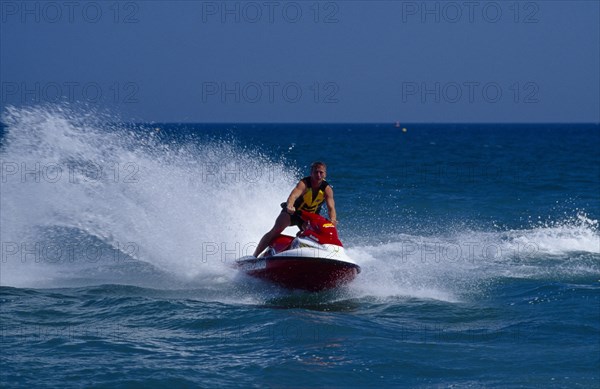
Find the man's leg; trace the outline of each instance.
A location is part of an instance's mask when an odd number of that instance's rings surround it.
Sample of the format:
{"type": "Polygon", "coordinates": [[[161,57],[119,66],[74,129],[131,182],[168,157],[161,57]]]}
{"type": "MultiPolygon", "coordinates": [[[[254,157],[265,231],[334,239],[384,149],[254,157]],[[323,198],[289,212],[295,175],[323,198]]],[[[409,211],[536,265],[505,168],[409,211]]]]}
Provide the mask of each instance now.
{"type": "Polygon", "coordinates": [[[289,214],[285,212],[281,212],[277,218],[274,225],[272,229],[265,234],[260,241],[254,253],[255,258],[267,247],[270,242],[286,228],[291,225],[291,219],[289,214]]]}

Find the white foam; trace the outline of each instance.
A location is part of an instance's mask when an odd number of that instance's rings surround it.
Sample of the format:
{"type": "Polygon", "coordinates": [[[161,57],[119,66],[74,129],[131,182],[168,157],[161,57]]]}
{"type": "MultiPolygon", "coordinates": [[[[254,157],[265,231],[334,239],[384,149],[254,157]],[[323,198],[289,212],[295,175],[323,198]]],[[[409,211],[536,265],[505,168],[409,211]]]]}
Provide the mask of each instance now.
{"type": "Polygon", "coordinates": [[[461,230],[442,235],[427,236],[404,234],[391,237],[388,242],[347,248],[348,254],[359,262],[364,270],[351,288],[360,295],[384,297],[403,296],[455,302],[482,292],[490,283],[500,278],[536,278],[569,279],[573,277],[600,277],[600,236],[597,229],[599,223],[580,212],[574,217],[560,222],[548,223],[527,229],[502,231],[483,231],[461,230]]]}
{"type": "MultiPolygon", "coordinates": [[[[67,250],[79,243],[70,241],[69,234],[62,236],[62,241],[48,238],[48,229],[59,227],[83,232],[98,239],[134,261],[142,261],[184,281],[194,280],[199,283],[220,283],[231,274],[230,261],[253,250],[257,241],[271,226],[278,212],[278,204],[286,198],[295,179],[292,172],[281,163],[274,163],[256,151],[241,148],[232,141],[195,142],[193,138],[185,144],[159,142],[154,128],[147,129],[103,124],[113,119],[89,112],[80,112],[67,106],[19,109],[11,108],[4,113],[3,121],[8,126],[1,153],[3,174],[1,193],[3,258],[0,285],[35,286],[42,280],[46,282],[78,266],[80,258],[49,262],[43,252],[27,254],[26,250],[38,244],[47,247],[51,243],[67,250]]],[[[97,267],[103,264],[95,262],[87,265],[97,267]]]]}
{"type": "Polygon", "coordinates": [[[550,223],[545,223],[538,227],[523,231],[511,231],[508,235],[513,243],[532,246],[539,253],[551,255],[563,255],[576,252],[584,252],[598,254],[600,253],[600,236],[598,233],[598,221],[590,219],[586,214],[579,212],[575,218],[571,218],[565,221],[550,223]]]}

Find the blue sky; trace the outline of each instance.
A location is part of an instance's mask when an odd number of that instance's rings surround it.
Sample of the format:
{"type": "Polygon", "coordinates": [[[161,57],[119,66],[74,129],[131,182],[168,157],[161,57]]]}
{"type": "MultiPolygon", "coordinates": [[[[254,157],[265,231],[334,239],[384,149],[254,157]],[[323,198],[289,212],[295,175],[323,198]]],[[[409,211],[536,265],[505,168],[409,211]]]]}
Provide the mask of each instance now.
{"type": "Polygon", "coordinates": [[[173,122],[600,122],[600,1],[169,1],[0,1],[0,79],[2,108],[60,101],[83,103],[111,110],[125,120],[173,122]]]}

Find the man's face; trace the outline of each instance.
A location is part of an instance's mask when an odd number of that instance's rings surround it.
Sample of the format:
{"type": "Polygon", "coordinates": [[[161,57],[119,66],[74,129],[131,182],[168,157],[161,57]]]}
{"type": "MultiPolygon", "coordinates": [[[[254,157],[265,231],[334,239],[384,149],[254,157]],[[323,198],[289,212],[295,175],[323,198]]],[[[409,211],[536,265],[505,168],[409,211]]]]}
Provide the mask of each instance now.
{"type": "Polygon", "coordinates": [[[313,168],[311,172],[312,178],[317,181],[320,182],[326,178],[326,170],[324,166],[322,166],[318,165],[313,168]]]}

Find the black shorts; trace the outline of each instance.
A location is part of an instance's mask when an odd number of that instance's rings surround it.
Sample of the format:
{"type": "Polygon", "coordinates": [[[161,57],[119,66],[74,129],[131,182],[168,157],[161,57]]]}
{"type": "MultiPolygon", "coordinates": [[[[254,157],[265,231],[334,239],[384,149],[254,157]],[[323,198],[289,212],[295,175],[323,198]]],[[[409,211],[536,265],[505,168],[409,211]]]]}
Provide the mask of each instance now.
{"type": "MultiPolygon", "coordinates": [[[[302,231],[302,226],[304,222],[296,213],[290,215],[291,222],[290,226],[294,225],[301,229],[302,231]]],[[[281,203],[282,213],[287,213],[287,204],[288,203],[285,202],[281,203]]]]}

